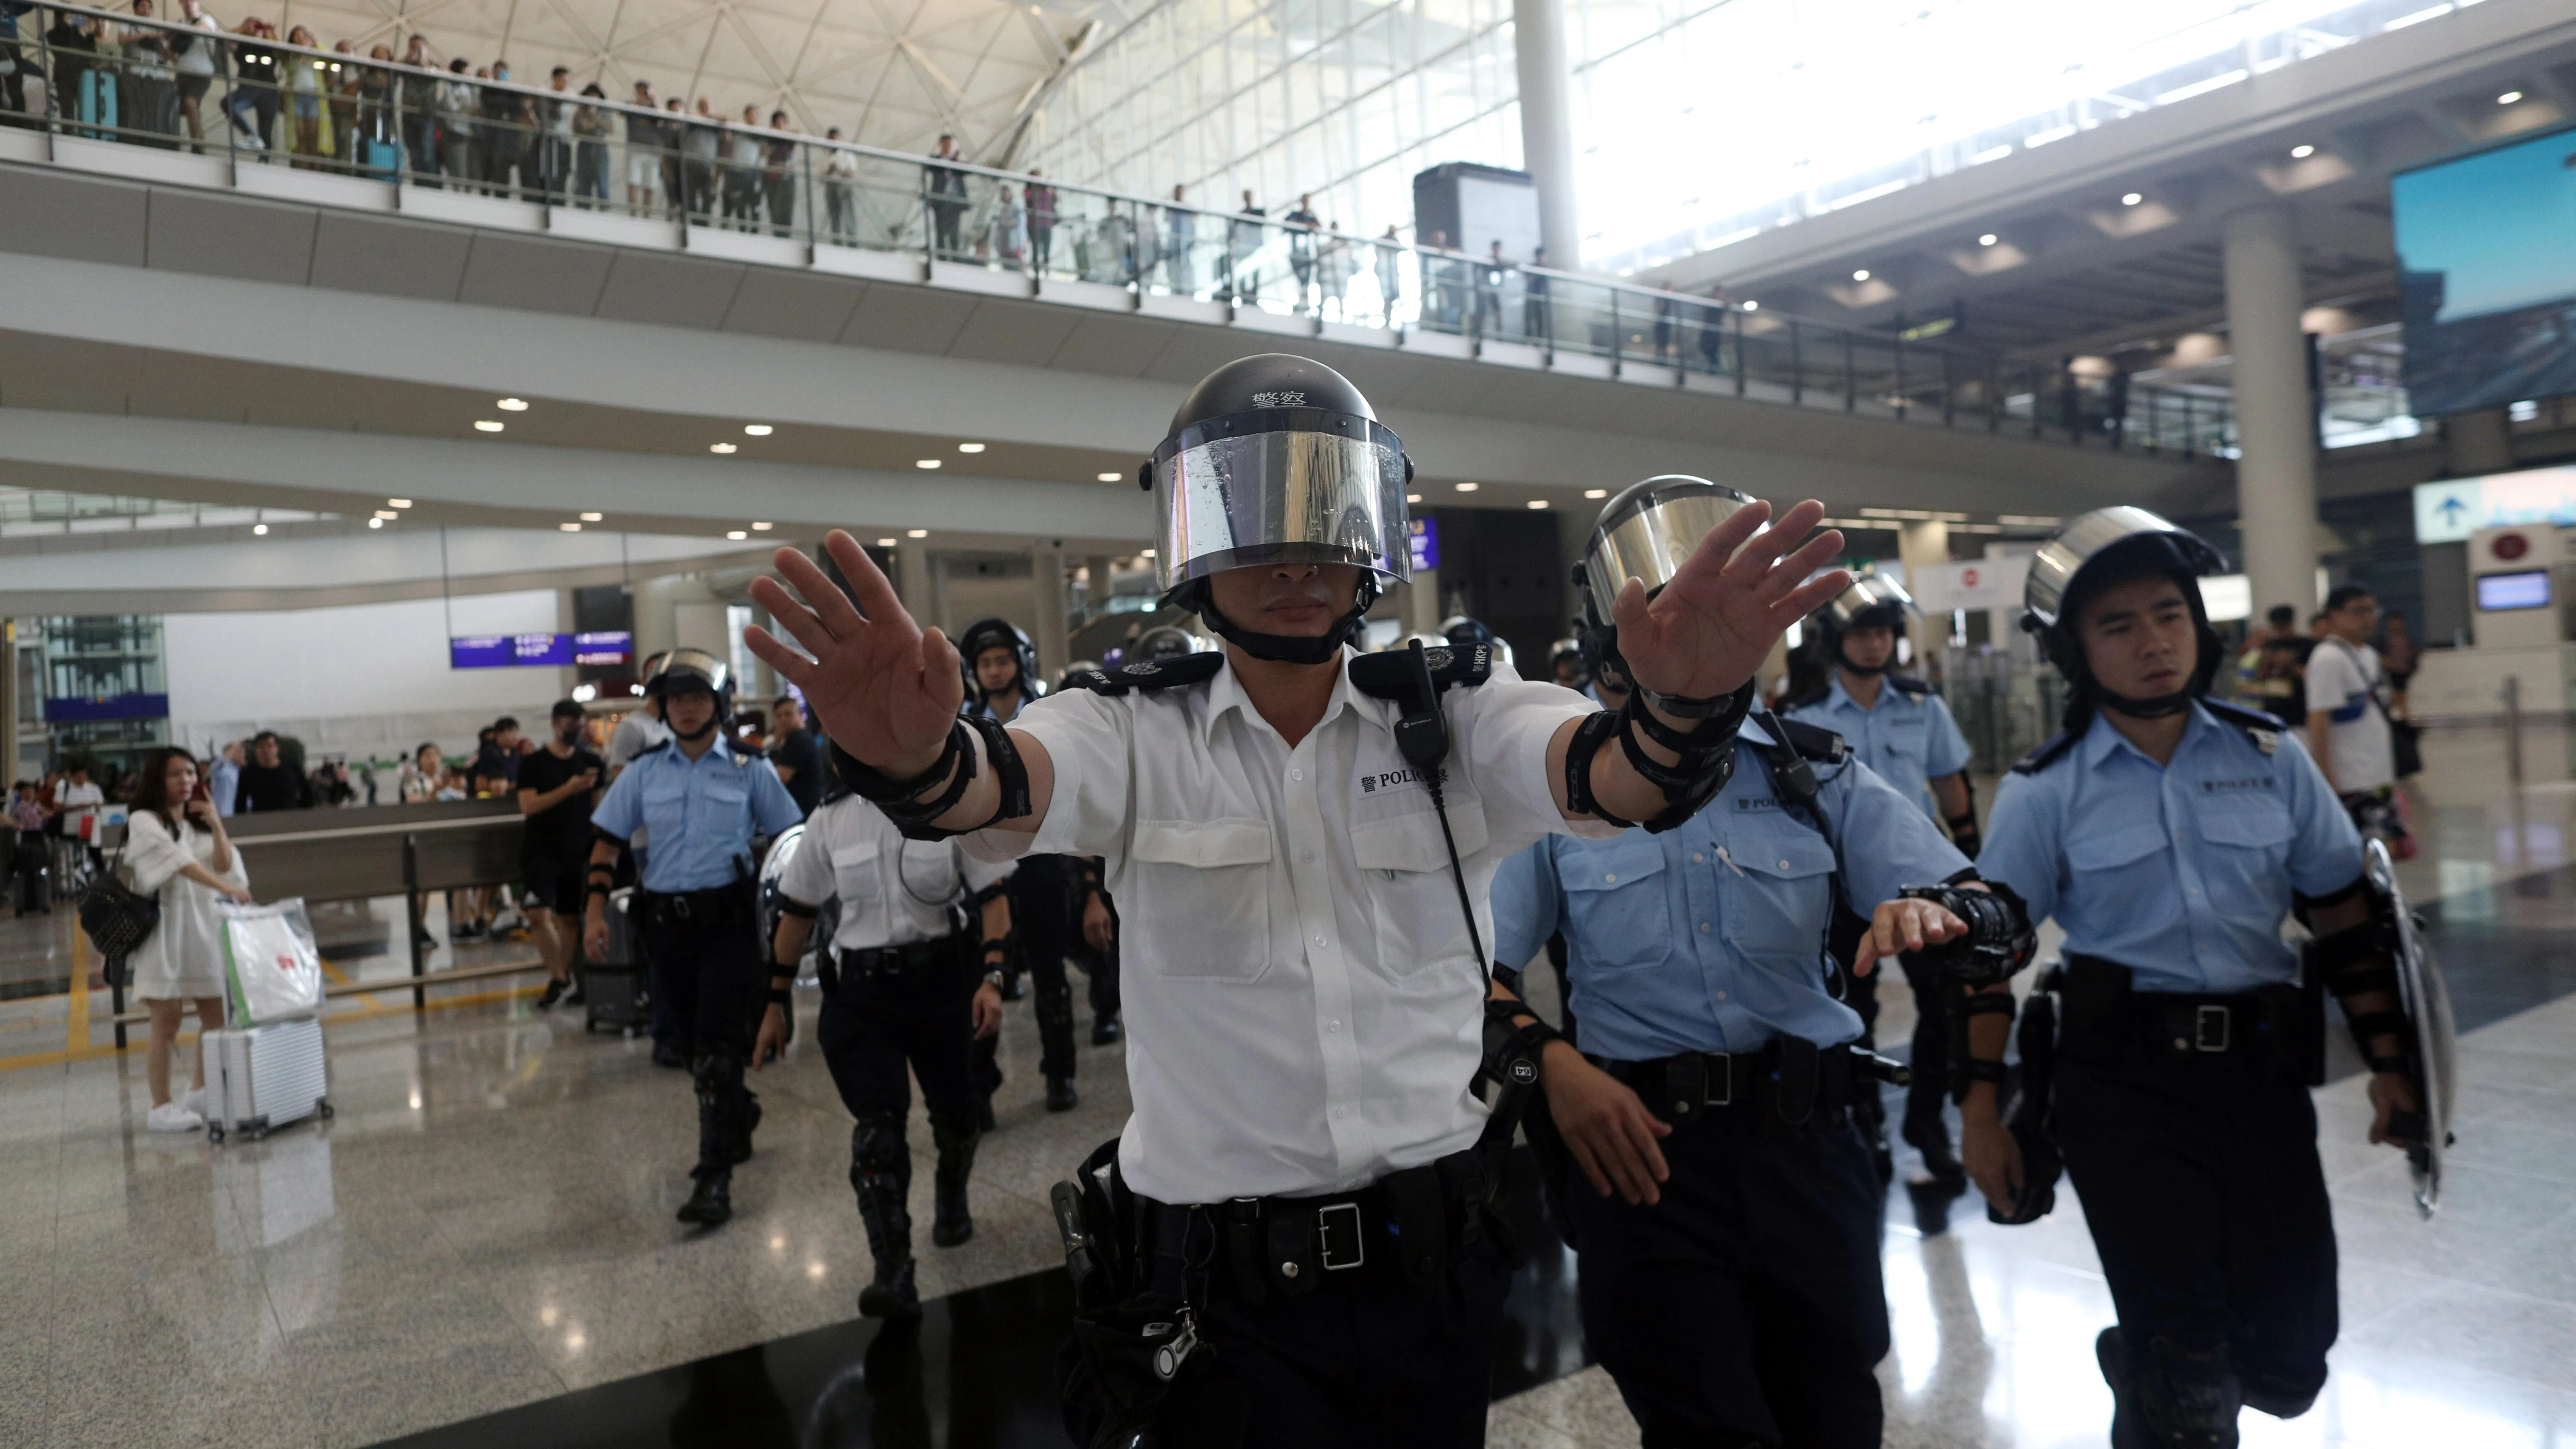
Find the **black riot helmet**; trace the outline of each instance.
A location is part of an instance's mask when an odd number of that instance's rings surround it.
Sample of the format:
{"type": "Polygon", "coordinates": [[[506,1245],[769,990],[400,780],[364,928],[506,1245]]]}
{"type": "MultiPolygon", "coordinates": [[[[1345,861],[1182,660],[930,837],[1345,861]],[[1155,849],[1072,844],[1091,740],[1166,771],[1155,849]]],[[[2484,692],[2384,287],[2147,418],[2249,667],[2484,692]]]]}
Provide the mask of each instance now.
{"type": "Polygon", "coordinates": [[[1175,416],[1168,436],[1138,473],[1141,486],[1154,494],[1159,526],[1156,560],[1165,603],[1197,612],[1212,630],[1257,658],[1314,664],[1336,657],[1388,580],[1410,581],[1410,556],[1405,491],[1414,471],[1395,434],[1378,422],[1367,399],[1347,379],[1321,363],[1287,354],[1264,354],[1225,364],[1198,383],[1175,416]],[[1300,563],[1358,565],[1362,575],[1350,609],[1324,635],[1313,638],[1259,634],[1228,621],[1214,608],[1207,580],[1226,569],[1300,563]]]}
{"type": "Polygon", "coordinates": [[[1632,678],[1617,648],[1617,629],[1611,613],[1616,599],[1631,578],[1640,581],[1651,599],[1680,569],[1704,538],[1731,514],[1755,501],[1747,493],[1703,479],[1684,475],[1660,475],[1629,486],[1605,504],[1572,578],[1583,606],[1578,635],[1597,682],[1608,669],[1623,688],[1632,678]]]}
{"type": "Polygon", "coordinates": [[[2035,554],[2025,586],[2024,630],[2035,634],[2070,686],[2065,728],[2072,734],[2086,728],[2097,705],[2137,718],[2176,714],[2209,691],[2226,648],[2208,619],[2198,579],[2225,571],[2225,559],[2206,541],[2144,508],[2122,505],[2091,511],[2068,522],[2035,554]],[[2182,691],[2141,701],[2112,695],[2094,680],[2074,625],[2085,603],[2104,588],[2151,573],[2175,578],[2192,614],[2199,655],[2182,691]]]}
{"type": "Polygon", "coordinates": [[[1863,675],[1883,672],[1889,664],[1867,667],[1852,662],[1843,652],[1843,642],[1853,630],[1881,626],[1902,638],[1909,617],[1920,613],[1913,599],[1894,579],[1874,574],[1861,575],[1815,614],[1828,664],[1863,675]]]}
{"type": "Polygon", "coordinates": [[[1439,633],[1450,645],[1463,649],[1479,644],[1487,645],[1493,658],[1507,665],[1514,662],[1510,646],[1490,625],[1472,616],[1461,614],[1452,616],[1441,623],[1439,633]]]}
{"type": "Polygon", "coordinates": [[[989,691],[983,690],[975,665],[983,653],[997,647],[1012,651],[1016,670],[1015,685],[1025,698],[1036,698],[1041,692],[1038,682],[1036,654],[1030,637],[1016,625],[1001,617],[989,617],[970,624],[958,637],[957,644],[966,673],[969,693],[979,703],[989,702],[989,691]]]}
{"type": "MultiPolygon", "coordinates": [[[[666,723],[669,718],[668,702],[672,697],[694,692],[710,694],[716,701],[716,710],[706,730],[730,729],[733,715],[733,687],[728,664],[707,651],[684,647],[668,652],[645,685],[647,696],[663,702],[666,723]]],[[[704,732],[684,737],[692,742],[704,736],[704,732]]]]}
{"type": "Polygon", "coordinates": [[[1124,663],[1145,663],[1186,656],[1200,651],[1203,641],[1177,625],[1160,625],[1142,632],[1121,656],[1124,663]]]}

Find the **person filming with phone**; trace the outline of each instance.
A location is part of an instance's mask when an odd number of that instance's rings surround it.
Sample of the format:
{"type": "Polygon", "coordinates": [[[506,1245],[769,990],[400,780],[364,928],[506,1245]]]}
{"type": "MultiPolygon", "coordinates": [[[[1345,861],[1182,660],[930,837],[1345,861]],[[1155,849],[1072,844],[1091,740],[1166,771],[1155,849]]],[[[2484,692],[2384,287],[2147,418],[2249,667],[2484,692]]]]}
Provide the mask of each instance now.
{"type": "Polygon", "coordinates": [[[123,862],[137,891],[157,898],[159,922],[127,962],[133,991],[150,1015],[150,1038],[146,1070],[152,1102],[146,1124],[154,1132],[193,1131],[204,1127],[205,1088],[202,1049],[192,1064],[190,1090],[174,1101],[171,1080],[172,1058],[184,1006],[193,1003],[202,1033],[220,1028],[225,1020],[223,922],[217,908],[221,902],[253,903],[243,865],[194,757],[185,749],[163,748],[147,756],[129,818],[123,862]]]}

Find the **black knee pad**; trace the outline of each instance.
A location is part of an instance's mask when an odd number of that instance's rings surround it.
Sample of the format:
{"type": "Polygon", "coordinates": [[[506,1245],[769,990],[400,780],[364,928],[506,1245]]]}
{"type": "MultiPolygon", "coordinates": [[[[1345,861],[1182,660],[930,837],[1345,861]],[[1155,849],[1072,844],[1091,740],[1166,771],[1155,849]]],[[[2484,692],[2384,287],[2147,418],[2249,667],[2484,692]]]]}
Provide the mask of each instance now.
{"type": "Polygon", "coordinates": [[[910,1162],[902,1118],[886,1116],[861,1118],[854,1126],[851,1139],[852,1163],[851,1172],[854,1183],[864,1176],[894,1173],[910,1162]]]}
{"type": "Polygon", "coordinates": [[[2237,1420],[2244,1401],[2243,1388],[2224,1342],[2209,1348],[2188,1348],[2160,1335],[2151,1341],[2144,1355],[2131,1353],[2128,1365],[2140,1423],[2157,1449],[2234,1449],[2238,1442],[2237,1420]]]}
{"type": "Polygon", "coordinates": [[[981,1133],[977,1119],[971,1114],[959,1114],[955,1115],[935,1113],[929,1117],[935,1147],[940,1153],[947,1154],[962,1149],[971,1149],[979,1140],[981,1133]]]}

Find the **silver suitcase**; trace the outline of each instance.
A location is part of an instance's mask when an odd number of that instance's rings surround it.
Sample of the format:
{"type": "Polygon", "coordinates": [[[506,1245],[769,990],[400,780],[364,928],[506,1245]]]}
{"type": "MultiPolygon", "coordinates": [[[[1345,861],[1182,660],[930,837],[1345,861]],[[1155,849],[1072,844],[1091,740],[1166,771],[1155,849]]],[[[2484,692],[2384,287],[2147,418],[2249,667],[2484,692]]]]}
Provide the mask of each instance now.
{"type": "Polygon", "coordinates": [[[255,1140],[275,1129],[315,1116],[330,1117],[322,1028],[318,1019],[307,1019],[216,1031],[206,1035],[205,1051],[208,1074],[208,1133],[217,1142],[235,1133],[255,1140]]]}

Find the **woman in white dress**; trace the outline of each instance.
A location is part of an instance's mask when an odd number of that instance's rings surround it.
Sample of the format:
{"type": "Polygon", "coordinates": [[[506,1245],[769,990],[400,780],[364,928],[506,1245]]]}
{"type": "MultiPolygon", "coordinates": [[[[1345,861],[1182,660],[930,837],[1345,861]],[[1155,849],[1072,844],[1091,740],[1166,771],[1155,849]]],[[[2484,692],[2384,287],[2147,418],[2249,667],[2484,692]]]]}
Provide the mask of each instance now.
{"type": "Polygon", "coordinates": [[[203,1033],[220,1027],[225,1019],[224,949],[218,903],[227,899],[247,904],[253,901],[241,862],[188,751],[169,747],[148,755],[130,815],[124,861],[136,890],[158,898],[160,921],[128,962],[133,991],[151,1015],[147,1079],[153,1103],[146,1122],[152,1131],[188,1131],[204,1127],[203,1033]],[[171,1096],[172,1057],[184,1007],[193,1001],[200,1028],[200,1047],[192,1068],[192,1089],[179,1101],[171,1096]]]}

